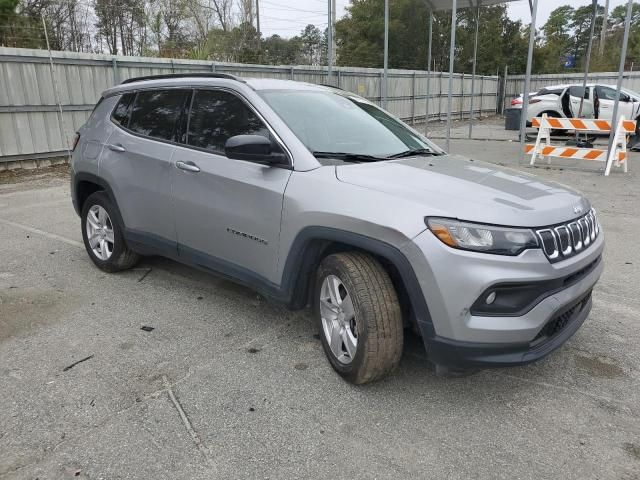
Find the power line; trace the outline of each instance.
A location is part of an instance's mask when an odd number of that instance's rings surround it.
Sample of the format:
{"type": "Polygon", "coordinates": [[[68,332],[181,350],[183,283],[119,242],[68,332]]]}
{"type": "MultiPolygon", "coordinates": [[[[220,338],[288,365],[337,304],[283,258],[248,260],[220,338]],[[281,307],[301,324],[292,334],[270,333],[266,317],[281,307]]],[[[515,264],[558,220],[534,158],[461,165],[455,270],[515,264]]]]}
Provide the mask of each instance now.
{"type": "Polygon", "coordinates": [[[308,13],[312,13],[325,14],[324,12],[320,11],[301,9],[294,7],[286,6],[274,3],[266,0],[262,0],[262,4],[266,4],[271,6],[269,10],[279,10],[299,12],[308,13]]]}

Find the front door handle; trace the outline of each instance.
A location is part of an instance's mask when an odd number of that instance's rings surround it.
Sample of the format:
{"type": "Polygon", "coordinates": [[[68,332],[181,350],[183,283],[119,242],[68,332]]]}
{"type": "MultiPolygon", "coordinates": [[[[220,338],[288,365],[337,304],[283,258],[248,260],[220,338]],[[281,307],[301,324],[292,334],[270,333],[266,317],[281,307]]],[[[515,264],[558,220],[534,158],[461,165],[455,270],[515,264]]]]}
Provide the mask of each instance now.
{"type": "Polygon", "coordinates": [[[107,147],[111,150],[115,152],[119,152],[121,153],[126,151],[126,150],[122,145],[118,144],[108,144],[107,147]]]}
{"type": "Polygon", "coordinates": [[[177,168],[187,171],[196,173],[200,172],[200,168],[194,163],[189,161],[185,162],[181,161],[177,161],[176,164],[177,168]]]}

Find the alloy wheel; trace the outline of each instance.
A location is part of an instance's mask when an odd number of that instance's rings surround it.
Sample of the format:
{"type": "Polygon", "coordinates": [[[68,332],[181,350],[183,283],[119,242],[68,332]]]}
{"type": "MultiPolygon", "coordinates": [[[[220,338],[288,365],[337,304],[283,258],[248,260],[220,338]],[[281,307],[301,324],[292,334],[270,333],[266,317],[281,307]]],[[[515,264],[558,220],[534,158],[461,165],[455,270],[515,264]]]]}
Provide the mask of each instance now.
{"type": "Polygon", "coordinates": [[[106,210],[101,205],[94,205],[87,211],[86,226],[86,234],[89,245],[94,255],[100,260],[105,261],[109,259],[113,253],[114,245],[114,232],[112,222],[106,210]]]}
{"type": "Polygon", "coordinates": [[[350,364],[353,360],[357,350],[358,338],[354,306],[350,295],[342,281],[336,275],[328,275],[323,280],[320,291],[320,313],[324,334],[331,351],[337,360],[344,364],[350,364]]]}

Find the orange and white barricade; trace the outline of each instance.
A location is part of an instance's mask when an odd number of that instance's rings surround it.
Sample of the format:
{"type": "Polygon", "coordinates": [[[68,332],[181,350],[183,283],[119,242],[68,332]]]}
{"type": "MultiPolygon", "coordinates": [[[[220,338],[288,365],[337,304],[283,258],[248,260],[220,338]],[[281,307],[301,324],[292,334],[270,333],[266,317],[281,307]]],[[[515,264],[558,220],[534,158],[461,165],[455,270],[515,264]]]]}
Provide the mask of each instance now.
{"type": "Polygon", "coordinates": [[[607,149],[570,147],[566,146],[551,146],[551,130],[572,130],[582,132],[592,132],[611,133],[611,122],[605,120],[569,118],[552,118],[543,113],[543,116],[532,119],[532,126],[539,129],[535,144],[525,144],[525,153],[533,155],[529,165],[535,165],[535,161],[540,157],[550,163],[550,157],[575,159],[606,162],[605,176],[609,175],[612,165],[618,167],[622,166],[624,171],[627,172],[627,149],[626,135],[635,133],[636,122],[631,120],[625,120],[622,115],[615,130],[614,140],[611,151],[607,156],[607,149]]]}

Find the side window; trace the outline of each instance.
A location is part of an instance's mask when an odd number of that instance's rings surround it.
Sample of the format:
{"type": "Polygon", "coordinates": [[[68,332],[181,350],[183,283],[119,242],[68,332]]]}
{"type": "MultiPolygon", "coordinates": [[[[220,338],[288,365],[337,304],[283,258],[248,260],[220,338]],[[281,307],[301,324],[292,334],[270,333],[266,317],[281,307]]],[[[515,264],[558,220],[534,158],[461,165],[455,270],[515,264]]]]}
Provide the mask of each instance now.
{"type": "Polygon", "coordinates": [[[588,99],[588,90],[584,90],[582,86],[571,86],[569,90],[570,95],[579,98],[583,96],[588,99]]]}
{"type": "Polygon", "coordinates": [[[136,94],[130,93],[122,96],[119,101],[114,110],[111,117],[114,122],[126,128],[128,125],[130,113],[130,107],[136,94]]]}
{"type": "MultiPolygon", "coordinates": [[[[616,97],[616,90],[610,87],[598,86],[597,89],[598,97],[601,99],[615,101],[616,97]]],[[[620,92],[620,101],[629,101],[629,97],[623,92],[620,92]]]]}
{"type": "Polygon", "coordinates": [[[188,90],[169,89],[165,90],[157,90],[138,92],[131,111],[131,117],[128,128],[133,131],[140,134],[164,140],[174,140],[175,128],[188,93],[188,90]]]}
{"type": "Polygon", "coordinates": [[[222,154],[227,139],[235,135],[248,134],[260,135],[270,138],[269,131],[262,122],[248,106],[238,97],[228,92],[212,90],[199,90],[195,91],[189,119],[187,141],[189,145],[210,150],[222,154]]]}

